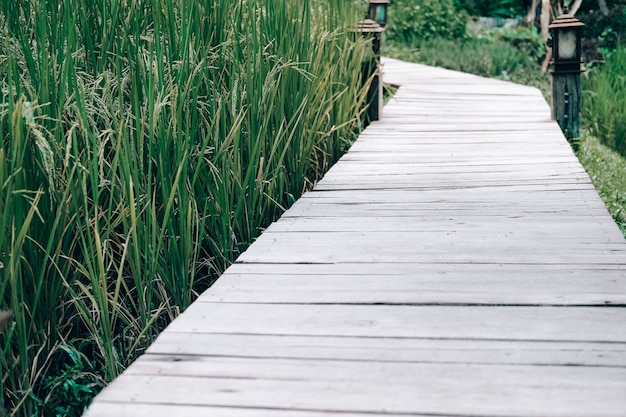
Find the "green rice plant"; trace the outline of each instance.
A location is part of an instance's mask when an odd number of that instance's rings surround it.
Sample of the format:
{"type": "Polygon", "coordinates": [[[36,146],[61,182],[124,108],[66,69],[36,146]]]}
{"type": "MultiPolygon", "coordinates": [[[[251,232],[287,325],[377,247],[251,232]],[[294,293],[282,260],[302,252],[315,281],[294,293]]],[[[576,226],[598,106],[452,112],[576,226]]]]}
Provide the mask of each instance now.
{"type": "Polygon", "coordinates": [[[358,129],[364,93],[359,74],[365,43],[350,32],[362,12],[342,0],[271,1],[255,0],[221,0],[208,4],[184,0],[93,0],[18,0],[0,5],[0,298],[17,319],[1,332],[3,408],[16,416],[79,415],[91,396],[123,370],[177,314],[186,308],[238,255],[346,150],[358,129]]]}
{"type": "Polygon", "coordinates": [[[614,149],[622,155],[626,157],[626,47],[619,45],[615,51],[608,57],[605,64],[599,68],[595,68],[585,81],[584,88],[583,108],[582,110],[584,123],[588,125],[593,135],[598,137],[603,144],[614,149]]]}

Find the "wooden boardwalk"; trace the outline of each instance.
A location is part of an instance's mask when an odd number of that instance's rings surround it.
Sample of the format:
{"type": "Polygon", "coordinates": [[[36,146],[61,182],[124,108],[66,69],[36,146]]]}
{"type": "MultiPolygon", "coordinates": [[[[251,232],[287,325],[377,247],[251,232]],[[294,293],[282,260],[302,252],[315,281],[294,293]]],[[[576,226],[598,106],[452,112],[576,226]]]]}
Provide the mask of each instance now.
{"type": "Polygon", "coordinates": [[[148,351],[96,399],[87,417],[200,417],[513,416],[626,416],[626,243],[551,116],[547,105],[538,90],[508,83],[386,59],[384,80],[402,86],[384,110],[384,120],[370,125],[340,162],[252,245],[210,290],[169,326],[148,351]]]}

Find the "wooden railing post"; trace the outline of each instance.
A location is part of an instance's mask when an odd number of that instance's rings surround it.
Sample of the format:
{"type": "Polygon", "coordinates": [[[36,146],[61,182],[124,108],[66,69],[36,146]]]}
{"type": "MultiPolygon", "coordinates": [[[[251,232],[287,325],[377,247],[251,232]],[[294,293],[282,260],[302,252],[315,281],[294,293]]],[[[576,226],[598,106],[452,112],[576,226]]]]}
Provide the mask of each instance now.
{"type": "Polygon", "coordinates": [[[557,121],[567,139],[578,138],[580,134],[582,95],[580,73],[561,74],[552,73],[552,119],[557,121]]]}

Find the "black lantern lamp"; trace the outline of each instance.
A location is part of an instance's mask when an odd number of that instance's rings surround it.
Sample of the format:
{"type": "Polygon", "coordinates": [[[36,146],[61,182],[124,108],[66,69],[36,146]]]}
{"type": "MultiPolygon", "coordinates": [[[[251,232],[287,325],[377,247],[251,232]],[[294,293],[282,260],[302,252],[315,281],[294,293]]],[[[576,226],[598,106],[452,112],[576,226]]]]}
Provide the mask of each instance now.
{"type": "Polygon", "coordinates": [[[567,6],[563,14],[553,21],[549,27],[551,31],[553,52],[551,61],[552,67],[551,73],[552,77],[552,119],[557,121],[568,140],[578,138],[580,134],[580,129],[582,98],[582,91],[580,77],[582,70],[581,47],[582,29],[585,25],[568,12],[567,6]]]}
{"type": "Polygon", "coordinates": [[[361,66],[361,70],[362,80],[365,85],[369,84],[367,88],[366,105],[368,106],[365,124],[380,119],[382,110],[382,77],[380,59],[382,36],[385,29],[372,19],[366,19],[359,22],[355,32],[369,41],[369,46],[365,52],[361,66]]]}
{"type": "Polygon", "coordinates": [[[552,61],[554,73],[574,73],[582,71],[581,47],[582,29],[585,25],[568,12],[567,6],[565,5],[564,14],[555,19],[549,27],[551,31],[552,37],[553,58],[552,61]]]}
{"type": "Polygon", "coordinates": [[[384,28],[387,23],[387,14],[390,0],[370,0],[368,9],[367,18],[374,21],[384,28]]]}

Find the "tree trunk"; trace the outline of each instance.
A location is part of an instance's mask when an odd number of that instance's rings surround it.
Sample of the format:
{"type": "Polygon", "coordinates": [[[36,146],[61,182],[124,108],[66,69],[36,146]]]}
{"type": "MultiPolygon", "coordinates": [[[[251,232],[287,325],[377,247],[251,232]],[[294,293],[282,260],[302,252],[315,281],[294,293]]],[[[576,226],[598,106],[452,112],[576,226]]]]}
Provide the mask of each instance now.
{"type": "MultiPolygon", "coordinates": [[[[575,0],[574,4],[570,7],[570,14],[574,16],[579,9],[582,4],[582,1],[584,0],[575,0]]],[[[604,2],[604,0],[599,0],[599,4],[600,3],[604,2]]],[[[606,4],[605,2],[605,6],[606,8],[606,4]]],[[[607,12],[608,14],[608,9],[607,12]]]]}
{"type": "Polygon", "coordinates": [[[536,15],[537,7],[538,7],[541,0],[532,0],[532,3],[529,10],[528,11],[527,18],[526,18],[529,25],[532,26],[535,24],[536,15]]]}
{"type": "Polygon", "coordinates": [[[547,42],[549,35],[549,31],[548,27],[551,22],[551,7],[550,0],[542,0],[542,8],[540,21],[541,27],[541,34],[544,42],[547,42]]]}
{"type": "Polygon", "coordinates": [[[598,0],[599,7],[601,12],[604,16],[608,16],[609,12],[607,5],[606,0],[598,0]]]}

